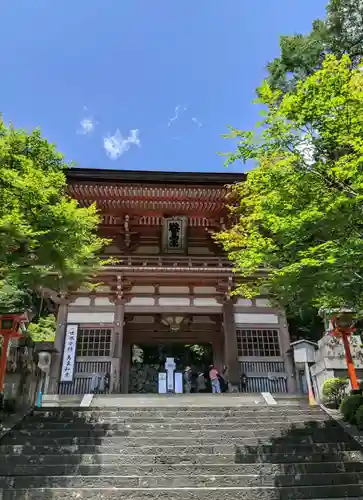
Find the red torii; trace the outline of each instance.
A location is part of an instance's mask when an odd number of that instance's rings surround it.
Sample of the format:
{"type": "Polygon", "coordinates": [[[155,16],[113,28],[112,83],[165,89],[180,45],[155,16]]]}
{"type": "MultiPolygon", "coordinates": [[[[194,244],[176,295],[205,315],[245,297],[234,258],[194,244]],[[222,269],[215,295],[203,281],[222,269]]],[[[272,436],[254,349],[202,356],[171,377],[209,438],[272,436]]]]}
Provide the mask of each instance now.
{"type": "Polygon", "coordinates": [[[331,335],[338,338],[342,338],[344,346],[345,352],[346,361],[348,373],[351,384],[352,390],[355,391],[359,389],[359,386],[356,374],[354,363],[351,352],[349,337],[357,330],[350,324],[343,324],[339,322],[339,315],[335,315],[331,317],[331,321],[333,328],[331,332],[331,335]]]}
{"type": "Polygon", "coordinates": [[[3,343],[1,352],[0,363],[0,394],[4,393],[3,392],[4,386],[4,381],[6,370],[6,365],[8,348],[10,340],[16,338],[21,338],[23,335],[20,329],[22,323],[26,321],[27,319],[26,315],[18,313],[13,314],[0,315],[0,334],[3,338],[3,343]]]}

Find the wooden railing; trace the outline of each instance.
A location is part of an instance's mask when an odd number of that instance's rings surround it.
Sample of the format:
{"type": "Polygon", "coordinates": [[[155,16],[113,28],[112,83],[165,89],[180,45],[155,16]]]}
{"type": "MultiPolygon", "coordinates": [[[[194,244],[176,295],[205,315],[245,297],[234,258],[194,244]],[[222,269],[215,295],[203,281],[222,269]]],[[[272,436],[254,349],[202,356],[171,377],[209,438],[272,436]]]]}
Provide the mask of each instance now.
{"type": "Polygon", "coordinates": [[[130,256],[110,255],[104,255],[103,259],[113,259],[112,266],[142,267],[151,268],[159,267],[182,268],[206,268],[210,269],[221,268],[231,269],[233,265],[226,257],[206,256],[165,255],[161,256],[157,255],[134,255],[130,256]]]}

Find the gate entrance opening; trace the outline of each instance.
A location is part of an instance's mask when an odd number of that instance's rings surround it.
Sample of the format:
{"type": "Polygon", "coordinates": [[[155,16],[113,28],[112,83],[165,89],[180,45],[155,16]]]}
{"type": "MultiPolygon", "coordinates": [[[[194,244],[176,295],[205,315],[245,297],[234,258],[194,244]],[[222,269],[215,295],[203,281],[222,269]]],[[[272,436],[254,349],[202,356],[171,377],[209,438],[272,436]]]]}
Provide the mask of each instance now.
{"type": "MultiPolygon", "coordinates": [[[[158,374],[165,371],[165,364],[166,358],[174,358],[176,366],[176,372],[184,373],[184,371],[189,365],[192,369],[193,373],[207,373],[209,365],[213,363],[213,354],[212,345],[208,343],[201,344],[187,345],[176,343],[168,344],[133,344],[131,347],[131,361],[129,381],[129,393],[158,393],[158,374]]],[[[206,390],[209,390],[209,383],[206,390]]]]}

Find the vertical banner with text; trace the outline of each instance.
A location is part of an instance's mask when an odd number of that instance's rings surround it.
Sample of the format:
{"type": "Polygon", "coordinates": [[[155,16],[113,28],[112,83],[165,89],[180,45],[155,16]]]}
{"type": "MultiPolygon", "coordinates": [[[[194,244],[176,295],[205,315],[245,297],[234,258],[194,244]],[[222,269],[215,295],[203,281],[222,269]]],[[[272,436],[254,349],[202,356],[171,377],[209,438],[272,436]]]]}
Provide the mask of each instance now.
{"type": "Polygon", "coordinates": [[[67,325],[64,346],[62,367],[60,381],[63,382],[72,382],[74,374],[74,368],[76,356],[77,337],[78,331],[78,325],[70,325],[67,325]]]}

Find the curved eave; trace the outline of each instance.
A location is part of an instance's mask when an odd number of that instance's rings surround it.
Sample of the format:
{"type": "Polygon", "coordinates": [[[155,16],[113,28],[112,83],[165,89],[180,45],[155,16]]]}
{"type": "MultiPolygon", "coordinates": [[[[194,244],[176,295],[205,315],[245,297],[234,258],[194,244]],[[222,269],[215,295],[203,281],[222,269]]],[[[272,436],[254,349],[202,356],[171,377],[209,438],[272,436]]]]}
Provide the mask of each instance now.
{"type": "Polygon", "coordinates": [[[108,169],[70,168],[65,173],[69,183],[88,182],[96,183],[147,184],[155,184],[184,185],[188,186],[195,185],[205,185],[224,186],[244,181],[248,176],[244,173],[233,173],[229,172],[223,173],[186,172],[158,171],[113,170],[108,169]]]}

